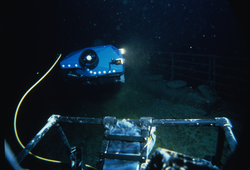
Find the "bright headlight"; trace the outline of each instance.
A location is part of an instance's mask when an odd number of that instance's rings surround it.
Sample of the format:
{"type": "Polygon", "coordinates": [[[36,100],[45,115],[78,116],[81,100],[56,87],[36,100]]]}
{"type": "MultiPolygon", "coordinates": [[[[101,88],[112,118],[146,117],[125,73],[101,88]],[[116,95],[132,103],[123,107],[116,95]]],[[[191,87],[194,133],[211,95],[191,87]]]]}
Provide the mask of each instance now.
{"type": "Polygon", "coordinates": [[[121,52],[121,54],[125,54],[125,50],[126,49],[122,48],[118,50],[122,51],[121,52]]]}

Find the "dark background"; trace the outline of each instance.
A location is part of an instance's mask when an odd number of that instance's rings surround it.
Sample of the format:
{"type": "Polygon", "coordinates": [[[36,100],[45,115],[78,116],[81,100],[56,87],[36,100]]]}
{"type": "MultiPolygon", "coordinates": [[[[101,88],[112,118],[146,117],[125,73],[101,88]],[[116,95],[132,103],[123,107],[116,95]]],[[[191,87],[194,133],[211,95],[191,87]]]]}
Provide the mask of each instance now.
{"type": "Polygon", "coordinates": [[[14,66],[28,74],[34,69],[39,71],[49,65],[54,59],[55,54],[60,53],[67,55],[68,53],[91,45],[93,40],[100,39],[106,44],[111,44],[118,47],[125,46],[134,41],[144,41],[145,48],[150,48],[156,50],[161,50],[170,52],[191,53],[208,54],[237,57],[246,57],[246,47],[243,41],[244,34],[241,30],[234,15],[230,9],[227,1],[212,1],[208,0],[202,1],[167,1],[163,0],[157,1],[139,1],[123,0],[119,1],[111,0],[79,1],[74,0],[72,1],[26,1],[25,2],[13,1],[9,2],[7,10],[3,14],[3,27],[4,44],[11,48],[7,51],[15,55],[8,58],[15,59],[14,66]]]}
{"type": "MultiPolygon", "coordinates": [[[[6,137],[16,155],[21,149],[16,142],[13,131],[13,120],[15,109],[19,101],[28,88],[38,80],[50,67],[56,59],[58,53],[62,53],[64,57],[69,53],[92,45],[94,40],[98,39],[102,40],[105,44],[111,44],[119,48],[128,46],[133,42],[143,42],[144,46],[137,50],[150,49],[171,52],[188,53],[209,54],[222,56],[247,58],[246,35],[238,24],[238,20],[231,10],[228,1],[206,0],[201,1],[197,0],[192,1],[188,0],[138,0],[134,1],[128,0],[93,0],[85,1],[73,0],[69,1],[63,0],[48,1],[44,0],[42,1],[10,1],[2,6],[1,14],[2,60],[2,74],[6,75],[2,81],[6,88],[1,92],[8,95],[4,99],[4,104],[8,109],[2,112],[6,117],[6,137]]],[[[38,131],[45,123],[47,118],[54,112],[58,112],[65,101],[71,97],[76,98],[81,96],[67,94],[63,95],[64,90],[71,87],[67,85],[62,85],[57,79],[57,73],[60,67],[57,65],[54,72],[37,87],[35,93],[30,93],[27,100],[32,102],[23,102],[21,109],[22,115],[18,121],[28,121],[28,125],[24,131],[30,131],[32,135],[38,131]],[[62,92],[62,101],[55,102],[58,96],[54,97],[49,95],[54,93],[55,89],[62,92]],[[32,122],[33,119],[40,120],[45,120],[40,122],[32,122]],[[30,109],[29,114],[25,115],[26,109],[30,109]],[[40,114],[34,113],[40,110],[40,114]],[[44,96],[40,98],[36,96],[44,96]],[[31,125],[35,127],[31,129],[31,125]],[[50,109],[45,110],[45,107],[50,109]]],[[[243,23],[247,21],[240,17],[243,23]]],[[[83,87],[76,87],[77,90],[83,87]]],[[[31,140],[27,137],[27,141],[31,140]]]]}

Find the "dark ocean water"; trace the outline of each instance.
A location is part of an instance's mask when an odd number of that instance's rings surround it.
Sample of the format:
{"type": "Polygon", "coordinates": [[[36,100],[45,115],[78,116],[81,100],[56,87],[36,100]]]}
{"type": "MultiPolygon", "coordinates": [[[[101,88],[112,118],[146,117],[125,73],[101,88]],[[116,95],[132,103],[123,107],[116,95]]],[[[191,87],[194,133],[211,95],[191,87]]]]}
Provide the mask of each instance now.
{"type": "MultiPolygon", "coordinates": [[[[126,83],[118,85],[96,86],[95,87],[63,82],[58,79],[59,64],[52,71],[25,99],[20,109],[17,124],[22,142],[26,145],[43,126],[51,114],[58,114],[66,116],[76,116],[95,117],[114,116],[118,118],[131,118],[138,119],[144,116],[167,119],[204,118],[211,118],[222,116],[230,118],[236,130],[234,135],[239,136],[246,111],[244,103],[248,103],[249,83],[249,48],[246,43],[246,34],[239,24],[227,1],[207,0],[135,0],[94,0],[84,1],[74,0],[68,1],[64,0],[44,1],[12,1],[7,4],[7,9],[2,18],[1,32],[3,36],[6,63],[10,69],[3,73],[9,75],[7,79],[10,89],[6,98],[8,110],[6,114],[6,138],[16,156],[22,150],[16,141],[13,130],[13,119],[16,107],[23,94],[49,69],[60,52],[65,57],[68,53],[98,44],[110,44],[118,48],[125,48],[126,83]],[[185,80],[188,84],[180,89],[172,89],[166,86],[167,82],[171,79],[171,75],[157,70],[162,62],[159,57],[168,58],[162,52],[209,55],[223,57],[216,60],[218,65],[228,68],[224,70],[217,69],[217,74],[225,76],[215,80],[220,83],[235,87],[236,91],[224,86],[218,86],[215,90],[237,96],[236,98],[218,93],[223,100],[212,108],[203,107],[207,100],[196,88],[204,83],[176,75],[173,80],[185,80]],[[227,76],[235,78],[228,80],[227,76]],[[235,61],[238,57],[243,60],[235,61]],[[229,68],[234,68],[233,72],[229,68]]],[[[208,129],[199,130],[190,128],[168,129],[166,134],[164,129],[159,128],[157,132],[158,137],[156,145],[197,157],[214,154],[217,131],[208,129]]],[[[86,162],[94,166],[99,155],[100,142],[102,138],[103,129],[99,126],[89,130],[88,126],[62,125],[71,143],[83,147],[86,153],[86,162]]],[[[61,144],[57,144],[57,138],[52,131],[35,149],[36,153],[56,159],[67,160],[61,144]]],[[[190,62],[194,61],[209,62],[201,57],[188,56],[185,58],[177,55],[177,60],[190,62]]],[[[23,164],[24,168],[36,169],[36,161],[30,155],[23,164]]],[[[224,163],[230,153],[226,152],[223,156],[224,163]]],[[[179,68],[175,72],[181,74],[186,71],[179,68]]],[[[198,67],[190,64],[187,68],[198,69],[198,67]]],[[[48,165],[38,161],[40,167],[48,165]]],[[[189,77],[193,77],[194,73],[186,73],[189,77]]]]}

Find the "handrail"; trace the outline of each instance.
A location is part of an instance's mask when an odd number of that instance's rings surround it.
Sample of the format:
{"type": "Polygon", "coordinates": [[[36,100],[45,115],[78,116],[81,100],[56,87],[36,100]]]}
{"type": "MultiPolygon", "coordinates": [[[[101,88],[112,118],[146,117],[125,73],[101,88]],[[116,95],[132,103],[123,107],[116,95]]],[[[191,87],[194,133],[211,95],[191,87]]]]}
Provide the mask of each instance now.
{"type": "Polygon", "coordinates": [[[245,92],[249,92],[249,89],[243,87],[239,87],[235,85],[228,85],[228,83],[223,83],[220,78],[224,78],[230,81],[239,81],[242,83],[250,83],[249,79],[245,76],[240,76],[238,77],[230,75],[223,75],[223,70],[225,73],[237,71],[237,76],[239,73],[249,75],[250,73],[249,68],[239,68],[229,67],[217,62],[218,59],[228,59],[224,61],[231,61],[230,65],[234,65],[233,61],[241,62],[239,63],[245,64],[245,62],[249,62],[249,59],[243,58],[237,58],[220,56],[212,55],[197,54],[181,53],[168,52],[158,51],[150,51],[151,56],[152,54],[153,62],[148,61],[151,65],[150,69],[154,71],[159,71],[165,73],[170,74],[169,82],[176,76],[179,76],[188,78],[203,82],[209,83],[213,89],[219,93],[239,99],[239,98],[244,100],[243,97],[237,96],[231,93],[232,91],[228,90],[228,92],[222,91],[217,88],[219,84],[219,86],[223,86],[231,89],[238,90],[245,92]],[[196,57],[196,60],[190,61],[186,61],[187,58],[180,59],[180,55],[182,57],[188,56],[187,57],[193,56],[196,57]],[[205,60],[199,60],[199,62],[195,61],[201,57],[208,58],[205,60]],[[198,73],[198,75],[193,74],[191,75],[185,71],[189,71],[193,73],[198,73]],[[191,68],[190,69],[190,65],[195,67],[191,68]],[[186,70],[181,72],[181,69],[186,70]],[[164,55],[161,54],[168,54],[164,55]],[[156,61],[159,60],[159,62],[156,61]]]}

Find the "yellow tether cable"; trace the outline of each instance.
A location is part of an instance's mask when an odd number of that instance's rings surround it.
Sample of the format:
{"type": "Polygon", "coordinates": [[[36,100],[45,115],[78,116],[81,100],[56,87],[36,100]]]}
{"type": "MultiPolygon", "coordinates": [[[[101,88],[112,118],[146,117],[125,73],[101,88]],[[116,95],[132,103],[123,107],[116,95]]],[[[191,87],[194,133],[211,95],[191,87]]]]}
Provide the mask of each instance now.
{"type": "MultiPolygon", "coordinates": [[[[25,147],[22,143],[18,135],[17,130],[16,124],[17,118],[18,113],[20,106],[24,99],[31,90],[46,77],[51,70],[52,70],[59,60],[61,58],[62,54],[61,53],[55,62],[51,67],[37,82],[29,89],[28,90],[23,96],[19,102],[16,109],[14,119],[14,130],[16,138],[18,142],[21,146],[22,148],[26,148],[25,147]]],[[[39,159],[51,162],[57,163],[61,163],[61,161],[48,159],[49,158],[44,158],[37,155],[34,155],[34,154],[30,152],[28,153],[34,156],[39,159]]]]}
{"type": "MultiPolygon", "coordinates": [[[[19,102],[16,109],[14,119],[14,130],[16,138],[18,142],[21,146],[22,148],[26,148],[25,147],[22,143],[18,135],[17,130],[16,124],[17,118],[18,113],[20,106],[24,99],[31,90],[39,83],[43,80],[54,67],[60,59],[62,55],[61,53],[55,62],[47,72],[32,86],[23,96],[19,102]]],[[[54,160],[46,158],[36,155],[31,152],[28,153],[39,159],[44,161],[56,163],[62,163],[62,161],[56,160],[54,160]]],[[[93,169],[97,169],[96,168],[90,165],[85,164],[85,166],[93,169]]]]}

